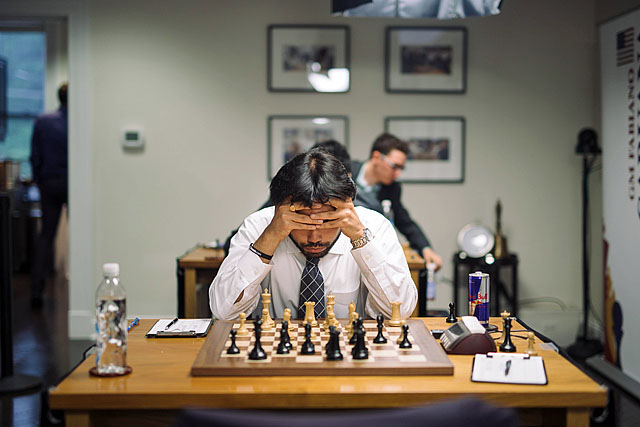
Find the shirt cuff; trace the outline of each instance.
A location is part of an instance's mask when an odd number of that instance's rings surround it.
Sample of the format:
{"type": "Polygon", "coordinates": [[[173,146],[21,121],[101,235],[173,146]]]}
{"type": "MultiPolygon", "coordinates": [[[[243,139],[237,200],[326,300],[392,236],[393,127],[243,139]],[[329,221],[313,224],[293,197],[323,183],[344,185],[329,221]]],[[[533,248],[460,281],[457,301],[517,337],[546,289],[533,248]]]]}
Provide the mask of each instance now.
{"type": "Polygon", "coordinates": [[[273,267],[272,263],[265,264],[260,257],[252,252],[247,248],[246,253],[240,257],[237,264],[237,268],[243,279],[240,284],[242,286],[234,292],[237,296],[250,285],[254,283],[260,283],[273,267]]]}

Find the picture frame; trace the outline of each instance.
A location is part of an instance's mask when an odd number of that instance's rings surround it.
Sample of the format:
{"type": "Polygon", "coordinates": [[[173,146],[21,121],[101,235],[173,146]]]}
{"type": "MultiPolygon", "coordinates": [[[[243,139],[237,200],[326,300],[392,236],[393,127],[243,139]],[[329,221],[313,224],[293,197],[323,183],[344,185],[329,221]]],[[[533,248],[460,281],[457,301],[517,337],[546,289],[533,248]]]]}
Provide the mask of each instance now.
{"type": "Polygon", "coordinates": [[[267,82],[268,90],[272,92],[286,92],[345,93],[350,90],[350,30],[348,26],[338,25],[269,25],[268,30],[268,51],[267,82]],[[330,80],[335,83],[338,77],[342,81],[346,75],[346,81],[336,90],[325,90],[313,85],[308,75],[313,71],[325,81],[330,80]]]}
{"type": "Polygon", "coordinates": [[[421,93],[462,94],[466,93],[467,65],[467,29],[463,27],[399,27],[394,26],[386,28],[385,49],[385,88],[388,93],[421,93]]]}
{"type": "Polygon", "coordinates": [[[409,143],[409,151],[404,171],[398,181],[410,183],[463,183],[465,178],[465,154],[466,122],[464,117],[458,116],[418,116],[402,117],[385,117],[385,131],[409,143]]]}
{"type": "Polygon", "coordinates": [[[285,163],[296,155],[305,151],[312,147],[315,143],[333,139],[344,145],[349,150],[348,132],[348,117],[339,115],[322,115],[273,115],[268,117],[267,130],[268,136],[267,177],[270,181],[285,163]]]}

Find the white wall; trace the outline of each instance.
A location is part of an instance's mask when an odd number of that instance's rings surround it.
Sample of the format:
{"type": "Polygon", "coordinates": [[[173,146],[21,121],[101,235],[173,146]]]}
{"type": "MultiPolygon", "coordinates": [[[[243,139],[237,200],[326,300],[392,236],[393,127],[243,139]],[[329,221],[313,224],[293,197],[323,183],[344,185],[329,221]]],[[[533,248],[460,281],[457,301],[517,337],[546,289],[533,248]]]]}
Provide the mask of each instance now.
{"type": "MultiPolygon", "coordinates": [[[[515,0],[505,2],[501,16],[444,22],[430,20],[350,19],[328,16],[329,1],[270,0],[194,1],[92,1],[90,2],[90,97],[92,172],[95,204],[94,219],[95,286],[99,279],[99,262],[120,261],[130,314],[172,316],[176,311],[175,258],[195,243],[222,238],[266,198],[266,122],[268,114],[342,114],[349,115],[351,154],[364,159],[375,136],[383,130],[383,118],[388,115],[463,115],[467,121],[467,165],[464,185],[405,185],[403,200],[446,261],[441,278],[451,278],[456,232],[471,220],[494,226],[494,203],[499,196],[503,203],[503,228],[512,251],[519,253],[521,299],[553,297],[567,305],[569,335],[577,331],[580,303],[580,158],[574,154],[577,133],[582,127],[596,125],[595,36],[593,2],[515,0]],[[352,90],[346,95],[329,95],[269,93],[266,88],[266,27],[276,23],[346,24],[351,27],[352,90]],[[444,25],[464,25],[469,29],[468,90],[466,95],[389,95],[384,92],[384,30],[387,25],[444,25]],[[124,153],[119,144],[120,131],[127,125],[144,126],[147,142],[144,153],[124,153]]],[[[537,304],[521,311],[525,320],[548,318],[547,313],[561,312],[558,304],[537,304]]],[[[451,286],[441,279],[437,305],[444,308],[451,298],[451,286]]],[[[592,281],[602,283],[599,274],[592,281]]]]}

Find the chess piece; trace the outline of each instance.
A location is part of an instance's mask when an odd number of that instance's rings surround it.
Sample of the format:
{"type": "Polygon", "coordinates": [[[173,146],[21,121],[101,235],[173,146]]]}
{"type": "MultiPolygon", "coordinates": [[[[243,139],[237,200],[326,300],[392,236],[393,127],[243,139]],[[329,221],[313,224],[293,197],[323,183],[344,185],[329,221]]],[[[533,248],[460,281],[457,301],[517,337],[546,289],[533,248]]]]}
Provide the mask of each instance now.
{"type": "Polygon", "coordinates": [[[262,312],[262,316],[261,320],[263,325],[263,329],[265,330],[269,330],[273,329],[273,325],[271,325],[269,321],[270,317],[269,316],[269,312],[267,308],[263,308],[262,312]]]}
{"type": "MultiPolygon", "coordinates": [[[[403,336],[402,332],[401,332],[398,337],[396,341],[397,344],[400,344],[402,342],[403,336]]],[[[401,323],[401,327],[405,325],[405,320],[402,320],[401,323]]]]}
{"type": "Polygon", "coordinates": [[[302,325],[306,325],[307,323],[311,324],[312,328],[318,326],[318,323],[315,317],[314,307],[316,303],[312,301],[308,301],[304,303],[305,305],[305,318],[302,325]]]}
{"type": "Polygon", "coordinates": [[[255,341],[254,346],[248,356],[249,360],[263,360],[267,358],[267,356],[262,347],[260,341],[262,328],[261,330],[262,323],[259,319],[254,322],[254,333],[255,341]]]}
{"type": "Polygon", "coordinates": [[[400,310],[401,302],[392,302],[392,313],[391,318],[388,323],[391,326],[400,326],[402,318],[401,317],[400,310]]]}
{"type": "Polygon", "coordinates": [[[403,333],[402,334],[402,339],[400,343],[399,344],[399,348],[404,349],[412,348],[412,344],[410,342],[408,338],[408,332],[409,326],[405,324],[405,325],[402,326],[403,333]]]}
{"type": "Polygon", "coordinates": [[[538,354],[536,350],[535,349],[535,336],[534,332],[530,331],[527,333],[528,341],[528,348],[525,352],[531,356],[534,356],[538,354]]]}
{"type": "Polygon", "coordinates": [[[508,317],[510,317],[510,313],[505,310],[501,314],[503,325],[502,333],[500,338],[496,341],[496,345],[500,345],[504,342],[505,338],[505,329],[504,327],[505,323],[505,319],[508,317]]]}
{"type": "Polygon", "coordinates": [[[307,323],[304,325],[305,329],[305,340],[301,348],[301,354],[304,355],[311,355],[315,354],[314,344],[311,340],[311,323],[307,323]]]}
{"type": "Polygon", "coordinates": [[[355,312],[356,312],[356,307],[352,300],[348,306],[348,309],[349,319],[351,319],[351,314],[355,312]]]}
{"type": "Polygon", "coordinates": [[[383,335],[382,331],[383,327],[383,321],[384,319],[382,314],[380,313],[377,317],[377,326],[378,332],[376,337],[374,338],[373,343],[378,344],[386,344],[387,340],[383,335]]]}
{"type": "Polygon", "coordinates": [[[249,335],[249,331],[246,326],[246,314],[242,311],[239,316],[240,320],[240,326],[237,331],[237,335],[240,336],[245,336],[249,335]]]}
{"type": "Polygon", "coordinates": [[[266,308],[267,312],[266,320],[263,320],[263,330],[271,330],[275,326],[275,322],[270,316],[269,308],[271,301],[271,295],[269,292],[268,288],[265,288],[264,292],[262,293],[263,313],[266,308]]]}
{"type": "Polygon", "coordinates": [[[334,308],[333,304],[331,304],[327,303],[326,310],[326,317],[323,325],[327,332],[330,326],[335,326],[336,321],[335,317],[334,308]]]}
{"type": "Polygon", "coordinates": [[[358,319],[354,322],[356,323],[354,333],[355,338],[356,336],[356,342],[352,350],[352,356],[354,360],[361,360],[368,359],[368,349],[365,343],[365,337],[366,333],[361,320],[362,319],[358,319]]]}
{"type": "MultiPolygon", "coordinates": [[[[327,296],[326,299],[326,306],[327,320],[329,317],[329,307],[331,311],[331,312],[335,314],[334,308],[335,304],[335,297],[331,291],[327,296]]],[[[335,320],[335,315],[334,318],[335,320]]]]}
{"type": "Polygon", "coordinates": [[[291,322],[291,309],[287,308],[285,308],[283,314],[283,320],[287,322],[288,322],[288,329],[289,331],[293,331],[295,329],[295,325],[291,322]]]}
{"type": "Polygon", "coordinates": [[[356,344],[357,337],[355,332],[359,329],[358,325],[360,321],[361,324],[361,319],[359,319],[359,317],[358,313],[353,313],[353,320],[351,323],[351,336],[349,340],[349,344],[352,345],[356,344]]]}
{"type": "Polygon", "coordinates": [[[326,360],[331,361],[343,360],[343,356],[340,350],[339,338],[340,332],[336,327],[330,326],[329,330],[330,336],[329,341],[327,345],[326,352],[326,360]]]}
{"type": "MultiPolygon", "coordinates": [[[[354,320],[358,318],[358,313],[354,311],[349,314],[349,321],[347,326],[347,330],[348,334],[347,336],[349,340],[351,340],[353,336],[353,324],[354,320]]],[[[351,341],[350,344],[352,344],[351,341]]]]}
{"type": "Polygon", "coordinates": [[[452,302],[450,302],[449,305],[449,315],[446,320],[446,323],[456,323],[457,321],[457,319],[455,313],[455,304],[452,302]]]}
{"type": "Polygon", "coordinates": [[[293,347],[291,342],[289,332],[288,323],[287,321],[283,321],[281,327],[281,334],[284,333],[285,345],[291,350],[293,347]]]}
{"type": "Polygon", "coordinates": [[[505,337],[504,341],[499,348],[501,352],[516,352],[516,346],[512,343],[510,331],[511,331],[511,325],[512,317],[506,317],[504,321],[504,325],[505,337]]]}
{"type": "Polygon", "coordinates": [[[288,331],[286,321],[284,321],[280,330],[280,338],[279,343],[276,350],[277,354],[290,354],[290,340],[288,337],[288,331]]]}
{"type": "Polygon", "coordinates": [[[231,343],[229,347],[226,352],[228,354],[238,354],[241,352],[240,351],[236,344],[236,337],[237,331],[232,329],[230,333],[231,337],[231,343]]]}

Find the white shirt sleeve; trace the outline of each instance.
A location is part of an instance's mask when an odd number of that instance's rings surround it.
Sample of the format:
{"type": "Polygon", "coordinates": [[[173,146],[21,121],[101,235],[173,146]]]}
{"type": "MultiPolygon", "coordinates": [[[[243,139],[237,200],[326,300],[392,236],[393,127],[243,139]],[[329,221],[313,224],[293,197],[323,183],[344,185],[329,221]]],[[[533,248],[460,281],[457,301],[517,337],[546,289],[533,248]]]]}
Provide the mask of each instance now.
{"type": "Polygon", "coordinates": [[[404,252],[398,240],[397,235],[391,223],[379,214],[369,211],[372,215],[358,213],[361,217],[361,221],[369,228],[373,235],[373,239],[363,247],[350,251],[360,269],[362,280],[369,292],[365,307],[366,314],[374,318],[381,312],[388,319],[391,315],[391,302],[401,302],[401,316],[406,319],[411,315],[417,303],[417,290],[411,276],[404,252]]]}
{"type": "Polygon", "coordinates": [[[266,208],[251,215],[244,221],[238,232],[232,239],[229,253],[223,262],[209,289],[209,303],[214,318],[228,320],[237,318],[241,312],[250,313],[257,307],[261,290],[261,281],[271,272],[272,264],[265,264],[259,256],[249,250],[249,245],[257,240],[270,221],[273,216],[273,208],[266,208]],[[244,290],[242,298],[237,302],[236,301],[244,290]]]}

